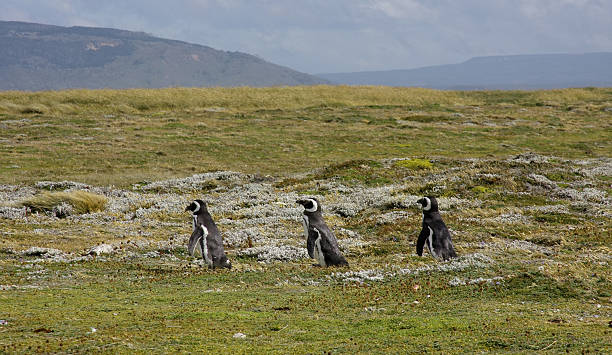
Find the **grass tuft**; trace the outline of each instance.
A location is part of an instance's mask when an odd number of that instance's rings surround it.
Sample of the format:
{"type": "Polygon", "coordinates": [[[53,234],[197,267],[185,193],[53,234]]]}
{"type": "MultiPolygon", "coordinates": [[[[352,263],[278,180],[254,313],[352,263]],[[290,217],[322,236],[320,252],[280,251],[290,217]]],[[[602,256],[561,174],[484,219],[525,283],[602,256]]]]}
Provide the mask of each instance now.
{"type": "Polygon", "coordinates": [[[433,165],[430,161],[423,159],[409,159],[407,160],[401,160],[394,163],[395,166],[405,168],[412,170],[424,170],[433,169],[433,165]]]}
{"type": "Polygon", "coordinates": [[[104,210],[107,201],[106,197],[96,194],[83,191],[72,191],[70,192],[46,192],[32,197],[22,202],[21,205],[29,208],[34,212],[46,212],[51,211],[58,206],[66,205],[66,204],[71,206],[73,211],[78,214],[97,212],[104,210]]]}

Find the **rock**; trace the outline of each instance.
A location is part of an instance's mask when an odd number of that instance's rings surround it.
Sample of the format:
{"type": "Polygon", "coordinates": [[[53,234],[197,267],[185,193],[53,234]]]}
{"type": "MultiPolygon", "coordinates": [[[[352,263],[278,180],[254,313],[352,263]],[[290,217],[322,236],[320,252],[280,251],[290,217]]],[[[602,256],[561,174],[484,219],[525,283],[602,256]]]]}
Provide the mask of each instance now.
{"type": "Polygon", "coordinates": [[[53,207],[51,212],[55,217],[60,218],[65,218],[73,214],[73,206],[69,204],[64,202],[61,204],[53,207]]]}
{"type": "Polygon", "coordinates": [[[36,247],[32,247],[22,252],[22,255],[27,256],[39,256],[49,258],[57,256],[62,255],[65,253],[61,250],[50,248],[36,247]]]}
{"type": "Polygon", "coordinates": [[[35,184],[36,188],[40,189],[53,190],[79,189],[80,190],[85,189],[89,189],[92,187],[86,184],[77,182],[69,181],[53,182],[55,181],[40,181],[35,184]]]}
{"type": "Polygon", "coordinates": [[[112,245],[108,244],[102,244],[91,248],[88,253],[90,255],[94,255],[98,256],[104,254],[110,254],[114,252],[114,248],[112,245]]]}
{"type": "Polygon", "coordinates": [[[509,162],[512,162],[522,164],[533,164],[533,163],[537,164],[546,163],[548,162],[548,158],[531,152],[527,152],[527,153],[520,154],[511,158],[508,159],[509,162]]]}
{"type": "Polygon", "coordinates": [[[26,217],[27,210],[24,208],[18,208],[12,207],[0,206],[0,218],[15,219],[21,219],[25,217],[26,217]]]}
{"type": "Polygon", "coordinates": [[[233,337],[233,338],[240,339],[245,339],[247,336],[244,334],[239,332],[239,333],[234,334],[233,337]]]}

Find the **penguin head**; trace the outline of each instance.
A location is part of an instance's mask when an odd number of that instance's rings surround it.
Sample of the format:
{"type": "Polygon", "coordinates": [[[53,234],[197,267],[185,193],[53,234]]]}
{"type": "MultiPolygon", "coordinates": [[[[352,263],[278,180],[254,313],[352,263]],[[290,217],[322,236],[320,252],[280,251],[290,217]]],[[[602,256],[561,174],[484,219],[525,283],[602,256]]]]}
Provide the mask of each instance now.
{"type": "Polygon", "coordinates": [[[307,198],[305,199],[301,199],[296,201],[296,203],[301,204],[304,208],[304,214],[313,214],[318,212],[321,213],[321,207],[319,201],[315,198],[307,198]]]}
{"type": "Polygon", "coordinates": [[[194,214],[199,214],[205,211],[207,211],[207,207],[205,202],[199,199],[191,202],[191,204],[186,207],[184,211],[190,211],[194,214]]]}
{"type": "Polygon", "coordinates": [[[438,210],[438,203],[435,197],[431,196],[427,196],[418,200],[417,203],[421,204],[422,208],[424,212],[437,212],[438,210]]]}

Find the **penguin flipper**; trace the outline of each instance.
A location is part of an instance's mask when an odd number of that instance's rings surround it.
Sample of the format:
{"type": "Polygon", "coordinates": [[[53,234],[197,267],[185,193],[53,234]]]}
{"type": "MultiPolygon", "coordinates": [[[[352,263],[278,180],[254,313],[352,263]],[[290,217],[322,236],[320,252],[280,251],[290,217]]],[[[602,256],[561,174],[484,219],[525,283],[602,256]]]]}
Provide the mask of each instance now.
{"type": "Polygon", "coordinates": [[[416,250],[418,256],[422,256],[425,243],[429,235],[429,228],[426,228],[424,224],[423,228],[420,233],[417,241],[416,250]]]}
{"type": "Polygon", "coordinates": [[[319,233],[316,232],[313,227],[309,227],[308,229],[307,248],[308,254],[311,258],[315,258],[314,252],[315,244],[315,240],[319,237],[319,233]]]}
{"type": "Polygon", "coordinates": [[[188,245],[188,251],[191,256],[194,256],[197,247],[203,255],[200,245],[200,241],[203,236],[203,232],[201,228],[195,228],[189,240],[188,245]]]}

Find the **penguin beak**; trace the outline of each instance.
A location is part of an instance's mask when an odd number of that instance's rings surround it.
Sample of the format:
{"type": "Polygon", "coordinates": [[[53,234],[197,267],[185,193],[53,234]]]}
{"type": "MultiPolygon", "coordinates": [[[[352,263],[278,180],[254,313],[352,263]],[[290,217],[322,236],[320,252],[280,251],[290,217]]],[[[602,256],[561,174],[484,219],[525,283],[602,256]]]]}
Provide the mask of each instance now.
{"type": "Polygon", "coordinates": [[[296,203],[302,205],[303,205],[308,201],[304,200],[297,200],[296,203]]]}
{"type": "Polygon", "coordinates": [[[188,205],[185,209],[184,211],[186,212],[192,210],[190,209],[191,205],[188,205]]]}

